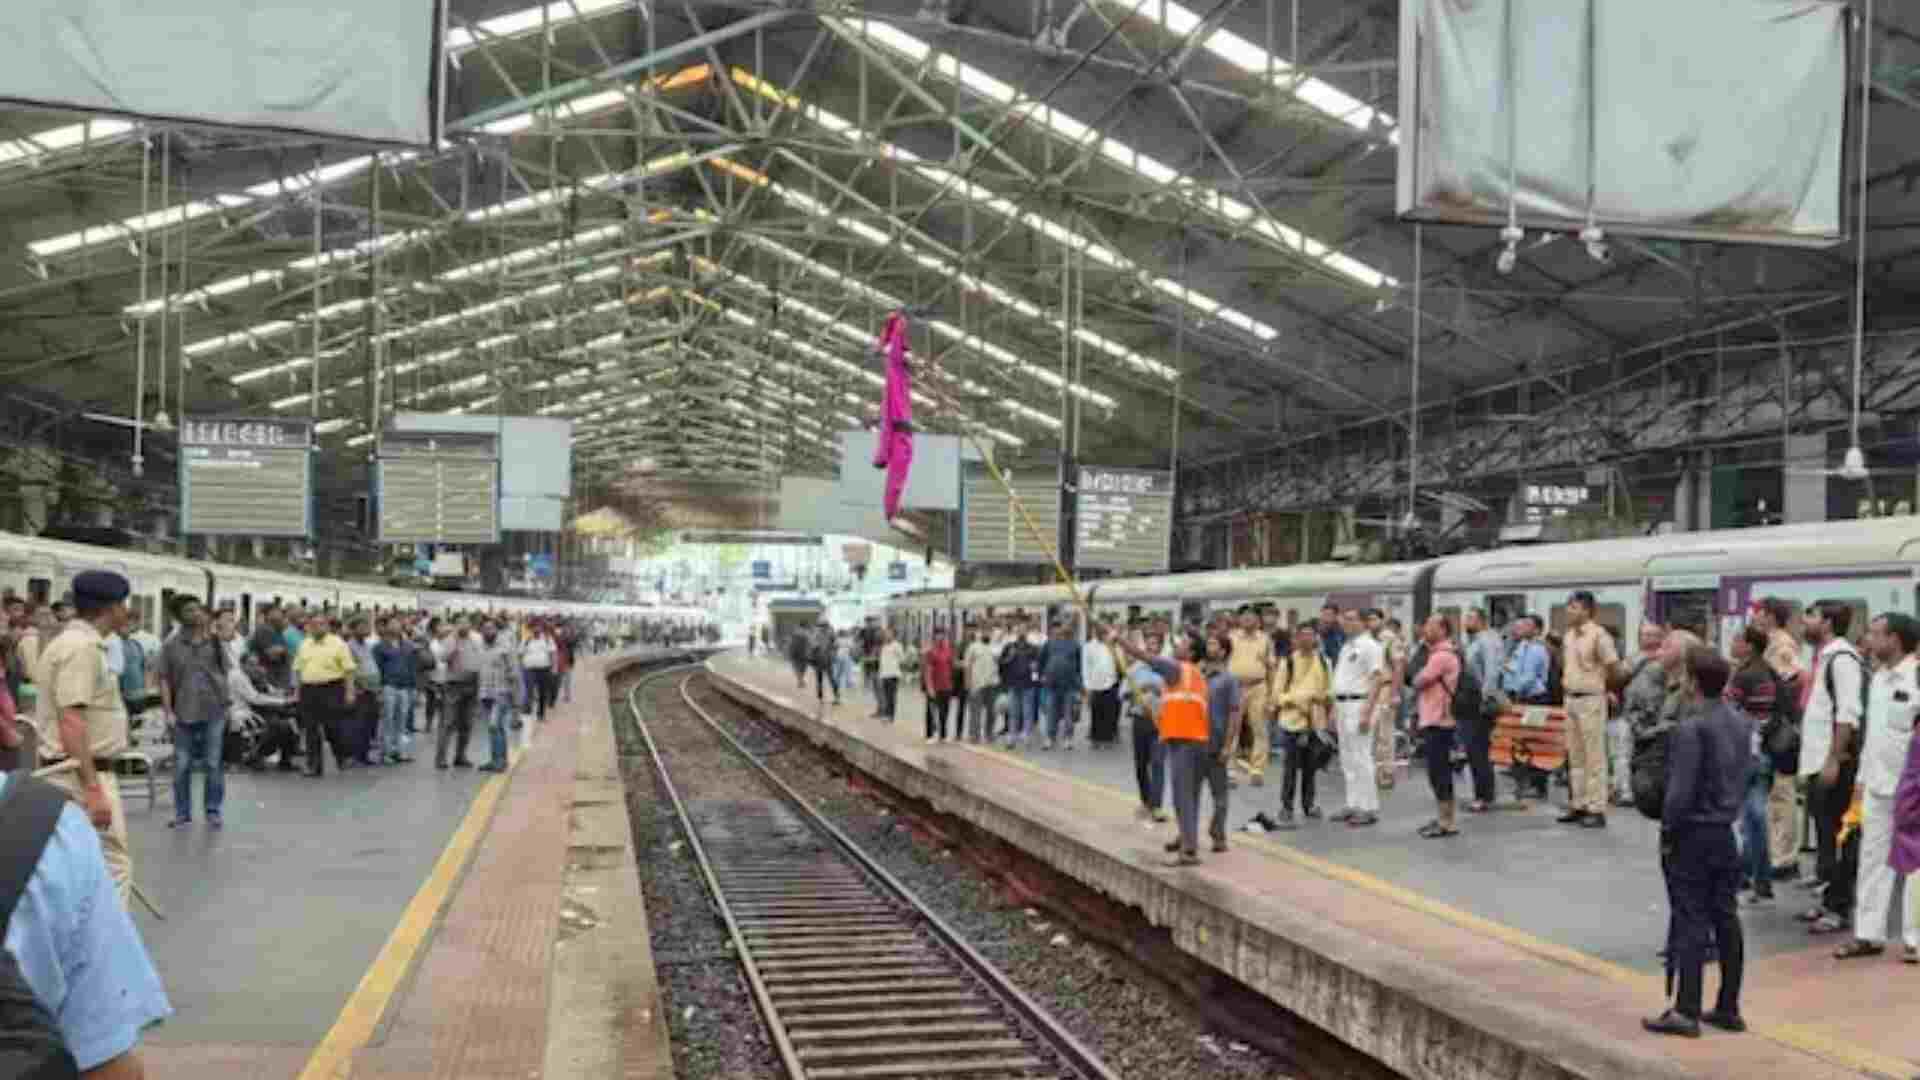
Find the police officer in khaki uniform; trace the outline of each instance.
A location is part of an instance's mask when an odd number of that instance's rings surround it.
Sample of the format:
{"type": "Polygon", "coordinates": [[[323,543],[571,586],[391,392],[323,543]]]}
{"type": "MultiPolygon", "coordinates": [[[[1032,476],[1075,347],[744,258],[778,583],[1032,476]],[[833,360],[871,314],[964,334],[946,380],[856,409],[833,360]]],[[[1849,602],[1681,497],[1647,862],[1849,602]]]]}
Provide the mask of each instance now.
{"type": "Polygon", "coordinates": [[[85,571],[73,581],[75,617],[42,649],[32,678],[39,689],[35,723],[42,733],[45,765],[36,775],[63,789],[85,812],[100,835],[103,852],[123,906],[131,899],[132,864],[123,811],[111,760],[128,746],[128,719],[116,679],[108,670],[106,637],[123,629],[128,617],[129,582],[121,575],[107,571],[85,571]]]}

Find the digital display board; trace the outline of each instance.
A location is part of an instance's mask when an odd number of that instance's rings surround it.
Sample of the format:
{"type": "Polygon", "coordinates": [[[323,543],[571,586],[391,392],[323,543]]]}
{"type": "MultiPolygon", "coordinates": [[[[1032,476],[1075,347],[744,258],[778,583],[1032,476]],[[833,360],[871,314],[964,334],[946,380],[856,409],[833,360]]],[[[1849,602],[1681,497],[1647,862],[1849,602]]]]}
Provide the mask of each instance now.
{"type": "Polygon", "coordinates": [[[179,430],[182,531],[187,534],[308,538],[312,531],[312,421],[305,419],[233,417],[183,417],[179,430]]]}
{"type": "Polygon", "coordinates": [[[386,432],[381,437],[377,457],[377,488],[379,500],[379,535],[382,543],[432,543],[483,544],[499,542],[499,483],[498,438],[492,434],[408,432],[386,432]]]}
{"type": "Polygon", "coordinates": [[[1060,484],[1057,463],[1015,463],[1003,466],[1001,472],[1027,512],[1024,517],[1014,505],[1007,492],[983,464],[966,465],[963,488],[962,562],[1049,564],[1059,549],[1060,484]],[[1035,539],[1035,527],[1045,541],[1044,545],[1035,539]]]}
{"type": "Polygon", "coordinates": [[[1076,567],[1104,569],[1121,573],[1163,573],[1168,569],[1174,498],[1174,478],[1170,472],[1088,466],[1079,469],[1075,503],[1076,567]]]}

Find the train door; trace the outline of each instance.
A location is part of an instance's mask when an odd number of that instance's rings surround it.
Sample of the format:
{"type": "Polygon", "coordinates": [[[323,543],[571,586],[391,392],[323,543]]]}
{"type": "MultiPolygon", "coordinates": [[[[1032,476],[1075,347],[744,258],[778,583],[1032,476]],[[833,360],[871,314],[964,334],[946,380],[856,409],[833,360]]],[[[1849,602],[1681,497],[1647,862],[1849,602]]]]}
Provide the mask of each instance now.
{"type": "Polygon", "coordinates": [[[1720,582],[1718,575],[1690,575],[1671,577],[1654,577],[1651,582],[1649,616],[1664,625],[1688,629],[1717,648],[1722,638],[1719,606],[1720,582]]]}
{"type": "Polygon", "coordinates": [[[1486,613],[1490,627],[1497,631],[1504,632],[1506,628],[1515,618],[1527,613],[1526,604],[1526,595],[1522,593],[1484,594],[1481,604],[1486,613]]]}

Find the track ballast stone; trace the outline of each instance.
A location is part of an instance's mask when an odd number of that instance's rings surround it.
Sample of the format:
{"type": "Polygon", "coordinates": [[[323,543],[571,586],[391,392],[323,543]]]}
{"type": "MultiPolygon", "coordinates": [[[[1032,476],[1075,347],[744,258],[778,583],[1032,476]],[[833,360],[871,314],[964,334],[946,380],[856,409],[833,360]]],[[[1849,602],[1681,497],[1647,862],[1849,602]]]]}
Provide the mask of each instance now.
{"type": "Polygon", "coordinates": [[[1008,902],[991,881],[964,860],[920,837],[878,800],[849,786],[849,765],[771,722],[749,713],[699,680],[691,688],[694,699],[831,821],[902,882],[1037,1003],[1054,1014],[1116,1072],[1129,1080],[1193,1077],[1275,1080],[1321,1080],[1292,1068],[1258,1048],[1209,1032],[1189,1008],[1157,984],[1138,981],[1104,947],[1081,939],[1048,913],[1008,902]]]}

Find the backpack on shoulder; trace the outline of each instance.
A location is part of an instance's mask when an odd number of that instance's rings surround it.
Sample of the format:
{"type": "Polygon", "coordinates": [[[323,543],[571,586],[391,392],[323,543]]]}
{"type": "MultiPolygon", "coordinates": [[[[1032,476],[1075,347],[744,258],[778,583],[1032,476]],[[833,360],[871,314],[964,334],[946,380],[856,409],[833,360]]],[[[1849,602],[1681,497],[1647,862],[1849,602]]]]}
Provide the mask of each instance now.
{"type": "Polygon", "coordinates": [[[1643,816],[1658,821],[1663,819],[1670,761],[1670,746],[1674,725],[1669,723],[1659,725],[1635,737],[1629,763],[1629,776],[1633,805],[1643,816]]]}
{"type": "MultiPolygon", "coordinates": [[[[0,947],[0,1076],[15,1080],[77,1080],[80,1071],[50,1010],[36,997],[12,953],[0,947]]],[[[0,939],[38,865],[41,856],[68,801],[63,791],[41,781],[16,773],[0,795],[0,939]]]]}

